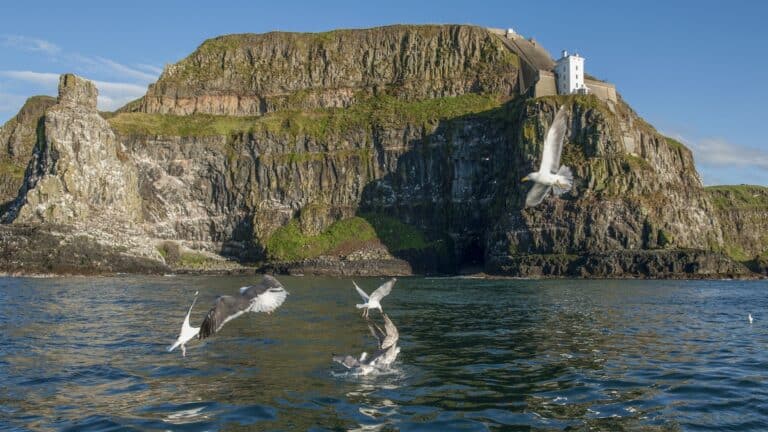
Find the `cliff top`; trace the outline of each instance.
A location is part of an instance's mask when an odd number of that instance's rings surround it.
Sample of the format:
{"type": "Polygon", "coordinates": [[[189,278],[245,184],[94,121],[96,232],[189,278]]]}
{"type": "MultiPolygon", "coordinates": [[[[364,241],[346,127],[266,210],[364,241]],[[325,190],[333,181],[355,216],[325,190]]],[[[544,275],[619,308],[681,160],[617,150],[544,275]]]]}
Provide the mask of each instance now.
{"type": "Polygon", "coordinates": [[[710,186],[705,188],[711,199],[714,205],[721,209],[759,209],[768,210],[768,187],[753,185],[726,185],[710,186]]]}
{"type": "Polygon", "coordinates": [[[480,27],[465,25],[397,25],[357,30],[337,30],[320,33],[273,32],[262,34],[234,34],[209,39],[183,60],[166,68],[156,83],[151,86],[139,110],[152,113],[189,114],[195,113],[239,115],[258,115],[279,110],[336,107],[348,107],[359,99],[382,93],[408,100],[425,99],[487,93],[511,96],[517,93],[520,58],[507,48],[499,37],[480,27]]]}

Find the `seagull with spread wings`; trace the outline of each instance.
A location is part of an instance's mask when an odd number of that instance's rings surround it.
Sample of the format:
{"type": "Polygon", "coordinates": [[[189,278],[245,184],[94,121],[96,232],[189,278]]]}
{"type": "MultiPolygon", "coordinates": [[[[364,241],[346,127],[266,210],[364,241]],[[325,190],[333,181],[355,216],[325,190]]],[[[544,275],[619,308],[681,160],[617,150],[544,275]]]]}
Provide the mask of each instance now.
{"type": "Polygon", "coordinates": [[[360,309],[364,309],[363,316],[368,317],[369,309],[377,309],[381,312],[383,312],[381,306],[380,301],[390,293],[397,279],[393,278],[380,286],[369,295],[364,291],[353,281],[353,283],[357,291],[364,301],[365,303],[356,305],[356,308],[360,309]]]}
{"type": "Polygon", "coordinates": [[[546,134],[539,171],[528,174],[522,181],[533,181],[534,185],[528,193],[525,202],[526,207],[534,207],[540,203],[553,191],[556,196],[560,196],[571,189],[573,182],[573,176],[570,167],[560,165],[560,160],[567,128],[566,122],[567,118],[567,111],[565,106],[561,106],[557,113],[553,122],[546,134]]]}
{"type": "Polygon", "coordinates": [[[217,298],[214,305],[207,314],[199,330],[198,339],[203,339],[214,335],[228,322],[248,312],[262,312],[271,313],[283,304],[288,294],[280,282],[270,275],[265,275],[258,284],[240,288],[240,295],[234,296],[224,295],[217,298]]]}
{"type": "Polygon", "coordinates": [[[399,339],[399,333],[396,327],[387,314],[383,313],[382,314],[384,321],[384,331],[374,322],[368,319],[368,326],[371,333],[377,340],[379,349],[383,350],[387,349],[396,344],[399,339]]]}

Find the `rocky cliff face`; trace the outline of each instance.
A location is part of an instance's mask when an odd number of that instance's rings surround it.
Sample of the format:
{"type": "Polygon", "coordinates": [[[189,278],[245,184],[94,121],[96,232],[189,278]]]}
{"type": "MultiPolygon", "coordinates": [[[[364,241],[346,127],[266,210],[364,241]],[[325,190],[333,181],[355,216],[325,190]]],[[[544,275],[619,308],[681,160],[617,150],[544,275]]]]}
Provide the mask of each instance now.
{"type": "Polygon", "coordinates": [[[511,95],[516,91],[520,61],[493,35],[481,28],[469,26],[392,26],[363,30],[339,30],[317,34],[276,32],[258,35],[250,34],[224,36],[208,40],[186,59],[166,69],[138,106],[142,111],[150,113],[189,114],[198,113],[253,116],[288,109],[308,109],[320,107],[348,107],[362,97],[386,93],[410,100],[454,96],[470,93],[489,93],[511,95]]]}
{"type": "Polygon", "coordinates": [[[768,275],[768,188],[759,186],[739,185],[741,186],[715,186],[706,188],[707,194],[712,202],[723,232],[723,249],[726,254],[738,260],[746,263],[755,271],[768,275]]]}
{"type": "Polygon", "coordinates": [[[77,224],[97,226],[101,220],[105,225],[138,222],[141,218],[140,209],[141,201],[137,188],[137,176],[134,166],[128,159],[107,122],[101,117],[96,109],[97,89],[91,82],[72,75],[62,75],[59,85],[59,95],[57,104],[47,109],[45,113],[39,140],[19,195],[4,217],[6,221],[17,221],[21,223],[40,223],[77,224]]]}
{"type": "MultiPolygon", "coordinates": [[[[624,103],[606,103],[588,95],[532,99],[516,94],[520,60],[492,33],[470,26],[398,26],[313,35],[280,33],[228,36],[207,41],[191,56],[167,70],[145,97],[105,122],[95,111],[95,88],[73,77],[62,79],[60,102],[48,110],[23,192],[5,219],[20,223],[86,226],[99,247],[119,248],[128,255],[178,267],[221,266],[221,255],[283,271],[335,274],[355,274],[453,272],[463,266],[514,276],[715,276],[747,274],[746,268],[718,254],[735,235],[699,181],[689,149],[658,134],[624,103]],[[561,199],[551,198],[532,210],[522,207],[529,186],[518,181],[537,167],[544,135],[558,106],[568,107],[569,124],[563,162],[573,168],[577,181],[572,191],[561,199]]],[[[22,244],[8,234],[4,244],[22,244]]]]}
{"type": "Polygon", "coordinates": [[[592,98],[575,97],[543,98],[528,102],[519,115],[515,161],[510,167],[510,176],[505,177],[507,195],[489,246],[492,262],[502,262],[507,258],[522,254],[556,254],[577,255],[618,250],[696,249],[708,250],[723,242],[719,224],[695,170],[691,153],[687,148],[660,135],[623,104],[605,104],[592,98]],[[563,199],[550,199],[533,209],[523,209],[524,195],[529,189],[518,181],[535,167],[545,132],[558,105],[563,104],[570,107],[568,142],[564,149],[563,162],[573,168],[577,180],[571,193],[563,199]]]}
{"type": "Polygon", "coordinates": [[[28,99],[17,115],[0,128],[0,213],[15,199],[24,179],[24,171],[29,161],[38,138],[38,134],[42,125],[42,119],[45,111],[56,103],[56,99],[48,96],[36,96],[28,99]]]}

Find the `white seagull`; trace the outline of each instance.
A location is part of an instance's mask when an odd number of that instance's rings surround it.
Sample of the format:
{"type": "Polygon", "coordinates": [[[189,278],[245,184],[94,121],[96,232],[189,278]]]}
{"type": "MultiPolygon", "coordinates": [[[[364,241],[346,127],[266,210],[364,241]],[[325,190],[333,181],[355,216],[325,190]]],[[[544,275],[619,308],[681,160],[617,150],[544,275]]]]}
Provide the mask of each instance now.
{"type": "Polygon", "coordinates": [[[569,167],[559,165],[566,131],[567,110],[562,105],[557,113],[553,122],[547,132],[543,148],[541,164],[539,171],[528,174],[522,181],[532,180],[534,184],[526,197],[526,207],[533,207],[539,204],[549,195],[550,191],[554,191],[555,195],[559,196],[570,190],[573,180],[573,176],[569,167]]]}
{"type": "Polygon", "coordinates": [[[381,306],[380,301],[391,292],[392,288],[396,281],[396,278],[392,278],[380,286],[374,291],[372,292],[370,296],[364,291],[353,281],[353,283],[357,291],[364,301],[366,303],[360,304],[356,304],[356,308],[360,309],[364,309],[363,316],[368,317],[369,309],[377,309],[381,312],[383,312],[381,306]]]}
{"type": "Polygon", "coordinates": [[[748,318],[749,324],[752,324],[753,322],[753,318],[751,314],[752,313],[748,313],[748,318]]]}
{"type": "Polygon", "coordinates": [[[288,294],[280,282],[270,275],[265,275],[257,285],[240,287],[240,296],[219,296],[214,305],[207,314],[202,324],[198,336],[200,340],[214,335],[228,322],[248,312],[262,312],[271,313],[283,304],[288,294]]]}
{"type": "Polygon", "coordinates": [[[333,355],[332,360],[357,373],[362,375],[366,375],[376,370],[386,370],[396,359],[401,349],[396,345],[399,338],[399,332],[387,315],[382,313],[384,320],[384,330],[374,323],[369,320],[368,325],[372,335],[378,340],[378,349],[370,357],[365,351],[357,358],[350,355],[339,356],[333,355]]]}
{"type": "Polygon", "coordinates": [[[169,352],[180,346],[182,350],[182,355],[185,356],[186,354],[185,344],[199,334],[200,328],[191,326],[189,321],[190,315],[196,301],[199,291],[196,291],[193,301],[183,321],[180,333],[176,341],[168,349],[169,352]]]}
{"type": "Polygon", "coordinates": [[[368,326],[371,333],[378,342],[378,349],[385,350],[396,344],[399,339],[399,334],[398,330],[387,314],[383,313],[382,314],[384,321],[384,330],[370,320],[368,320],[368,326]]]}

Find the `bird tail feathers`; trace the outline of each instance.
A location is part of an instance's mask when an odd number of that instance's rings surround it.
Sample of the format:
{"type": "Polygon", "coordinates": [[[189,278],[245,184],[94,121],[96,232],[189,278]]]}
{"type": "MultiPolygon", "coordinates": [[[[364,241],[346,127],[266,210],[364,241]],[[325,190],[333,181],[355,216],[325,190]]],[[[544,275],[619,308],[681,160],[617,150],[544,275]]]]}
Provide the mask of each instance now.
{"type": "Polygon", "coordinates": [[[564,165],[561,166],[556,175],[557,176],[557,180],[553,187],[553,191],[555,195],[560,196],[567,192],[572,188],[573,182],[573,175],[571,169],[564,165]]]}
{"type": "Polygon", "coordinates": [[[178,347],[181,343],[180,341],[177,341],[172,345],[167,348],[168,353],[169,352],[171,352],[178,347]]]}
{"type": "Polygon", "coordinates": [[[367,302],[366,304],[356,304],[356,308],[359,309],[367,308],[368,306],[367,302]]]}

